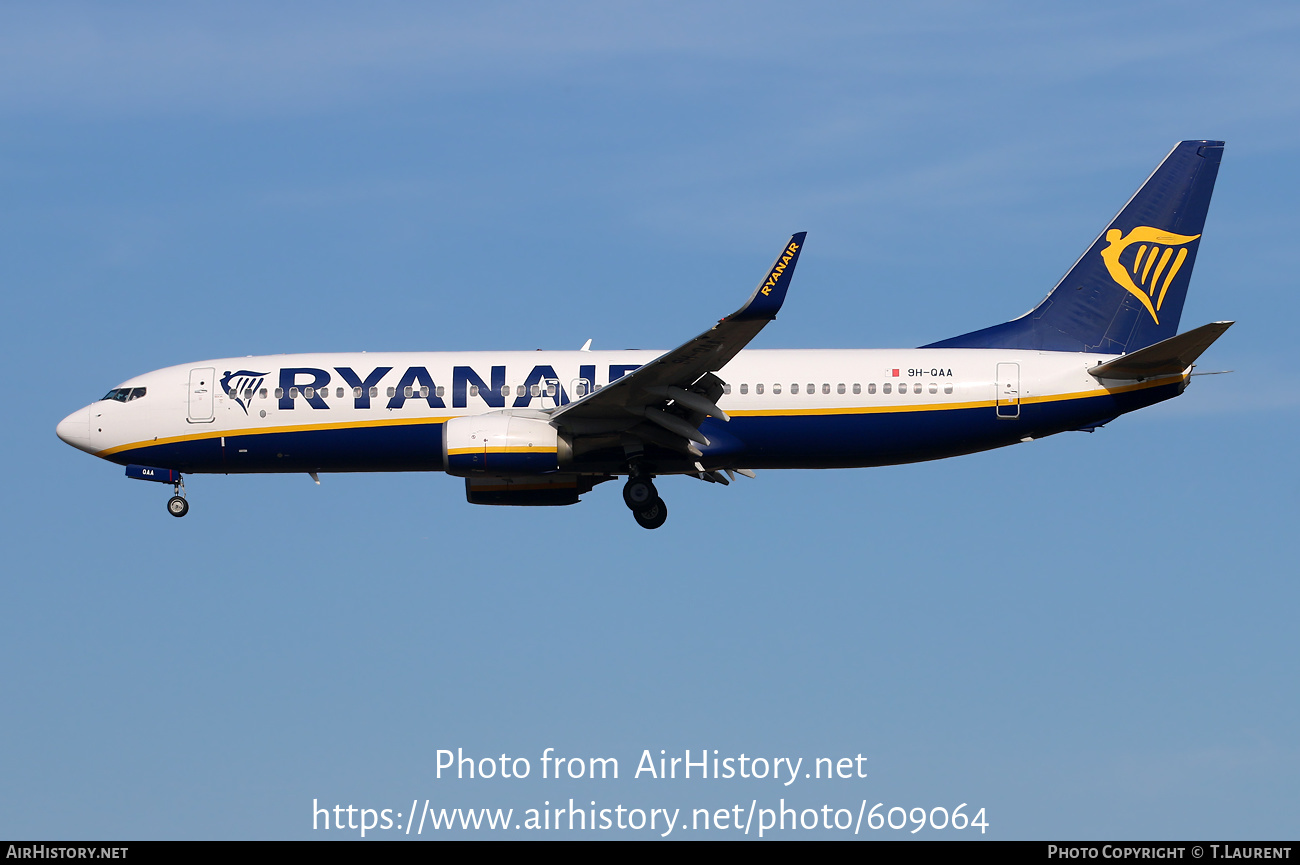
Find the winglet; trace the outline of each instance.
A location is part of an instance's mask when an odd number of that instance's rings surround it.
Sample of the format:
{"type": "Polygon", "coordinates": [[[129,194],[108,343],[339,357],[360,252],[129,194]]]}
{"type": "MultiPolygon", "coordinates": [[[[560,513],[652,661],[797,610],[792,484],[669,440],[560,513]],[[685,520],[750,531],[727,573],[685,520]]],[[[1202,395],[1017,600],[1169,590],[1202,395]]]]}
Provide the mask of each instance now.
{"type": "Polygon", "coordinates": [[[807,232],[798,232],[791,237],[747,302],[741,309],[729,316],[729,320],[771,320],[775,318],[782,305],[792,278],[799,255],[802,249],[807,232]]]}

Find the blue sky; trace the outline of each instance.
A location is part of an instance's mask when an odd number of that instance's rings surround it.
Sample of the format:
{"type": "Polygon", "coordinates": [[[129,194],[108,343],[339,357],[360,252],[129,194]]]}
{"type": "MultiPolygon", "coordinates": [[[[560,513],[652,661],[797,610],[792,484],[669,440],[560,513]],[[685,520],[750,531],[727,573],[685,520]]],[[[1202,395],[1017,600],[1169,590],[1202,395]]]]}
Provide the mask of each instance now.
{"type": "MultiPolygon", "coordinates": [[[[311,831],[311,802],[407,811],[411,802],[524,809],[573,798],[609,807],[725,808],[735,803],[986,807],[993,838],[1296,838],[1300,750],[1292,538],[1297,510],[1294,245],[1300,118],[1299,12],[1288,4],[936,4],[538,4],[10,5],[0,10],[0,342],[15,395],[3,408],[10,465],[2,491],[6,627],[0,630],[0,836],[42,838],[349,838],[357,833],[311,831]],[[465,503],[460,482],[440,475],[192,477],[188,518],[167,518],[164,493],[57,441],[56,421],[133,374],[202,358],[299,351],[672,347],[739,305],[790,232],[810,231],[788,304],[756,348],[910,347],[1009,319],[1041,299],[1177,139],[1222,138],[1228,142],[1182,325],[1237,319],[1201,368],[1237,370],[1103,429],[936,463],[868,470],[763,474],[725,489],[683,478],[660,483],[672,518],[653,534],[634,526],[610,484],[569,509],[476,508],[465,503]],[[869,778],[795,783],[631,779],[643,749],[777,757],[868,756],[869,778]],[[437,779],[439,748],[531,759],[529,780],[437,779]],[[620,780],[556,782],[537,777],[544,748],[574,756],[617,756],[620,780]]],[[[652,837],[631,830],[578,837],[652,837]]]]}

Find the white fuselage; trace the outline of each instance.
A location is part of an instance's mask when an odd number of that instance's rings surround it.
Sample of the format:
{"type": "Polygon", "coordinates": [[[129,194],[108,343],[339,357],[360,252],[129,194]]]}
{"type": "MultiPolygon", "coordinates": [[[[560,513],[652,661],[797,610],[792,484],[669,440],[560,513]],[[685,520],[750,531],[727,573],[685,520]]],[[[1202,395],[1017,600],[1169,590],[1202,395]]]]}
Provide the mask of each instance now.
{"type": "MultiPolygon", "coordinates": [[[[539,351],[535,352],[460,352],[343,353],[255,356],[204,361],[161,369],[123,382],[114,392],[144,388],[139,397],[101,400],[69,416],[59,427],[60,436],[83,450],[122,464],[154,465],[189,472],[428,470],[441,467],[437,428],[448,419],[495,411],[542,412],[604,386],[663,354],[657,351],[539,351]]],[[[744,350],[717,374],[727,388],[716,404],[733,420],[706,422],[729,440],[703,461],[721,467],[835,467],[876,465],[948,456],[1102,423],[1119,414],[1180,393],[1187,375],[1167,376],[1139,383],[1097,381],[1087,370],[1114,355],[988,349],[881,349],[873,350],[744,350]]]]}

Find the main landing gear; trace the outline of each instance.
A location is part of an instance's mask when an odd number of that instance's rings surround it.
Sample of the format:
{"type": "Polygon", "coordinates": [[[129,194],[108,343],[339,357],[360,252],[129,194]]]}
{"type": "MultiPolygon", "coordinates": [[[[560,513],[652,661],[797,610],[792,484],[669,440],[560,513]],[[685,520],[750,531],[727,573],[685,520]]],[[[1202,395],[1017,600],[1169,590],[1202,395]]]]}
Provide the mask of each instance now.
{"type": "Polygon", "coordinates": [[[623,496],[625,503],[633,513],[634,518],[639,525],[647,529],[656,529],[663,525],[667,518],[667,506],[659,496],[649,475],[633,474],[623,488],[623,496]]]}
{"type": "Polygon", "coordinates": [[[174,495],[167,501],[167,511],[174,517],[183,517],[188,513],[189,507],[187,499],[185,498],[183,477],[182,479],[179,475],[177,480],[174,484],[174,495]]]}

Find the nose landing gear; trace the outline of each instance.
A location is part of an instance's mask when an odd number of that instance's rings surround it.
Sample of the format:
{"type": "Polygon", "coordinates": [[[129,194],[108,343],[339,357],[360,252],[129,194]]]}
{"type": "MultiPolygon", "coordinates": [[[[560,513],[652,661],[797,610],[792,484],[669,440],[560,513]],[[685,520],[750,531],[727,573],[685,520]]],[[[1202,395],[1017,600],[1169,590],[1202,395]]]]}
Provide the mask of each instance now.
{"type": "Polygon", "coordinates": [[[189,507],[186,497],[183,477],[178,470],[132,464],[126,466],[125,473],[128,478],[159,483],[171,483],[173,487],[173,495],[168,501],[166,506],[168,513],[175,517],[183,517],[188,513],[189,507]]]}
{"type": "Polygon", "coordinates": [[[663,525],[667,518],[667,506],[659,496],[650,476],[637,472],[630,477],[623,489],[624,502],[633,513],[634,518],[639,525],[647,529],[656,529],[663,525]]]}
{"type": "Polygon", "coordinates": [[[183,517],[188,513],[189,507],[188,502],[184,494],[184,484],[183,479],[178,475],[174,487],[174,495],[167,501],[167,511],[174,517],[183,517]]]}

